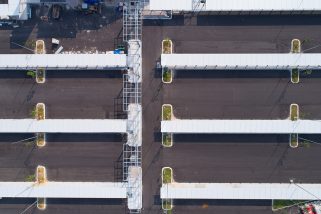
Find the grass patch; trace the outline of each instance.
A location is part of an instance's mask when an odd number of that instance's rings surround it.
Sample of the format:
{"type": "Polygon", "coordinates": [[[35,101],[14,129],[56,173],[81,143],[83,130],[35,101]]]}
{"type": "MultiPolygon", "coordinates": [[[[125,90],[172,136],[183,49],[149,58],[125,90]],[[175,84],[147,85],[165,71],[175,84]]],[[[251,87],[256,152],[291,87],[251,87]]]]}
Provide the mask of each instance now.
{"type": "Polygon", "coordinates": [[[172,52],[172,41],[170,39],[166,39],[162,41],[162,46],[163,48],[162,53],[165,54],[171,54],[172,52]]]}
{"type": "Polygon", "coordinates": [[[291,134],[290,137],[290,146],[294,148],[298,147],[298,134],[291,134]]]}
{"type": "Polygon", "coordinates": [[[162,142],[163,146],[167,147],[171,147],[172,145],[172,134],[168,133],[163,133],[162,136],[163,134],[162,138],[162,142]]]}
{"type": "Polygon", "coordinates": [[[30,49],[34,49],[36,46],[36,41],[32,39],[28,39],[25,43],[24,46],[30,49]]]}
{"type": "Polygon", "coordinates": [[[28,141],[23,144],[27,147],[31,147],[35,145],[35,141],[28,141]]]}
{"type": "Polygon", "coordinates": [[[36,76],[36,72],[31,70],[30,70],[28,71],[27,72],[27,76],[32,77],[30,78],[35,78],[36,76]]]}
{"type": "Polygon", "coordinates": [[[301,146],[305,148],[310,148],[311,147],[311,143],[309,141],[303,140],[304,141],[300,142],[301,146]]]}
{"type": "Polygon", "coordinates": [[[292,206],[296,204],[304,203],[306,201],[296,200],[273,200],[273,205],[272,209],[280,209],[285,207],[292,206]]]}
{"type": "Polygon", "coordinates": [[[164,68],[162,74],[162,78],[163,82],[168,83],[170,83],[172,80],[172,70],[168,69],[169,68],[164,68]]]}
{"type": "Polygon", "coordinates": [[[294,83],[298,83],[299,81],[299,70],[297,69],[292,69],[291,74],[291,81],[294,83]]]}
{"type": "Polygon", "coordinates": [[[290,118],[292,121],[296,121],[298,120],[299,112],[298,105],[294,104],[291,104],[290,114],[290,118]]]}
{"type": "Polygon", "coordinates": [[[168,167],[164,167],[162,171],[162,180],[163,178],[162,182],[165,184],[171,183],[172,181],[172,169],[168,167]]]}
{"type": "Polygon", "coordinates": [[[25,181],[28,182],[34,182],[36,180],[36,176],[33,174],[31,175],[26,176],[25,181]]]}
{"type": "Polygon", "coordinates": [[[35,119],[37,115],[37,111],[35,106],[31,111],[30,114],[31,117],[35,119]]]}

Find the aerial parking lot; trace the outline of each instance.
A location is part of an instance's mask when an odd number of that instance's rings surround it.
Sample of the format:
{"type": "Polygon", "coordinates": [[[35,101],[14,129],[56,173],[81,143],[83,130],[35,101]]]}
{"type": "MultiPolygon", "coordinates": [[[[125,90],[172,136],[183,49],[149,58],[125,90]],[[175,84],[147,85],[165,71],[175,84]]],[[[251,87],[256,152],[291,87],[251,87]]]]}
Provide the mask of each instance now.
{"type": "Polygon", "coordinates": [[[321,170],[319,166],[321,147],[321,74],[321,4],[316,0],[290,0],[285,4],[272,0],[264,5],[225,1],[212,0],[156,1],[127,0],[123,1],[67,0],[43,3],[22,3],[11,0],[0,3],[0,213],[41,213],[58,214],[124,213],[169,214],[250,213],[271,214],[292,213],[321,214],[321,170]]]}
{"type": "MultiPolygon", "coordinates": [[[[289,135],[262,135],[174,134],[172,148],[162,148],[159,144],[162,140],[160,132],[161,104],[172,104],[174,119],[287,119],[290,115],[290,104],[295,103],[300,105],[300,119],[319,119],[321,115],[318,109],[321,103],[318,98],[320,78],[317,70],[300,72],[300,84],[292,84],[289,70],[220,70],[174,70],[172,83],[168,84],[161,83],[162,74],[154,67],[160,60],[162,39],[170,39],[173,43],[173,53],[289,53],[291,49],[291,39],[298,38],[305,41],[301,46],[308,53],[321,52],[318,24],[319,16],[296,16],[292,17],[280,16],[197,16],[188,21],[188,17],[174,16],[171,20],[154,21],[146,20],[144,27],[144,45],[149,47],[142,52],[145,57],[144,68],[151,71],[144,76],[144,81],[149,83],[144,92],[145,113],[144,122],[146,129],[144,136],[147,142],[154,142],[144,148],[145,165],[144,188],[144,198],[148,194],[146,205],[151,213],[154,209],[155,200],[149,199],[159,195],[160,171],[163,166],[172,167],[175,182],[214,183],[265,183],[289,183],[292,178],[299,182],[319,183],[320,172],[315,162],[319,159],[318,154],[321,147],[317,144],[319,135],[300,136],[313,142],[302,140],[297,149],[289,147],[289,135]],[[154,115],[155,109],[160,109],[160,114],[154,115]],[[156,176],[158,180],[149,179],[156,176]],[[150,91],[152,85],[155,89],[150,91]]],[[[217,212],[240,213],[273,213],[271,209],[271,201],[259,202],[248,201],[174,200],[174,213],[210,213],[217,212]]]]}

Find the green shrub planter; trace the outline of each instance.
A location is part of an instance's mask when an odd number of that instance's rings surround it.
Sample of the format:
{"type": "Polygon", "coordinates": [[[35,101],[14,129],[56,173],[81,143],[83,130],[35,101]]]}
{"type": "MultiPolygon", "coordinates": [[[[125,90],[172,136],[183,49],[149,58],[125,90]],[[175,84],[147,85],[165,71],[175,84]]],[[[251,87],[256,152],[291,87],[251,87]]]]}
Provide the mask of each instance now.
{"type": "Polygon", "coordinates": [[[173,135],[170,133],[162,133],[162,145],[165,147],[172,147],[173,143],[173,135]]]}
{"type": "Polygon", "coordinates": [[[162,54],[172,54],[173,50],[173,44],[171,40],[170,39],[166,39],[162,41],[162,54]]]}
{"type": "Polygon", "coordinates": [[[291,104],[290,107],[290,119],[293,121],[297,121],[299,118],[299,106],[296,104],[291,104]]]}
{"type": "MultiPolygon", "coordinates": [[[[162,209],[166,211],[171,211],[173,208],[173,204],[172,199],[162,199],[162,209]]],[[[172,212],[167,212],[165,213],[169,214],[172,212]]]]}
{"type": "Polygon", "coordinates": [[[299,83],[299,72],[300,74],[299,69],[292,69],[291,72],[291,82],[294,83],[299,83]]]}
{"type": "Polygon", "coordinates": [[[298,146],[298,134],[290,134],[290,147],[293,148],[297,148],[298,146]]]}
{"type": "Polygon", "coordinates": [[[172,83],[173,77],[173,72],[172,70],[165,67],[162,69],[162,82],[167,84],[172,83]]]}
{"type": "Polygon", "coordinates": [[[291,53],[300,53],[301,51],[301,43],[299,39],[293,39],[291,42],[291,53]]]}
{"type": "Polygon", "coordinates": [[[40,68],[42,69],[37,69],[36,72],[36,82],[41,84],[44,83],[45,83],[45,69],[40,68]]]}
{"type": "Polygon", "coordinates": [[[172,116],[173,114],[172,109],[172,105],[168,104],[163,104],[162,107],[162,120],[172,120],[172,116]]]}
{"type": "Polygon", "coordinates": [[[163,167],[162,170],[162,184],[168,184],[173,182],[173,172],[172,168],[168,167],[163,167]]]}

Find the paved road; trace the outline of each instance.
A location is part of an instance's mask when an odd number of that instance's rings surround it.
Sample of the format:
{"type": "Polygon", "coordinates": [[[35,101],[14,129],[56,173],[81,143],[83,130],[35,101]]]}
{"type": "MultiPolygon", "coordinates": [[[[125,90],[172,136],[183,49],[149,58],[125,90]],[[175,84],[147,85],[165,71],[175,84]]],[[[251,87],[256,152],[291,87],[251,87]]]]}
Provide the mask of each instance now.
{"type": "MultiPolygon", "coordinates": [[[[144,142],[143,153],[144,213],[161,213],[159,194],[161,168],[166,165],[175,167],[178,171],[174,178],[180,181],[187,180],[200,180],[221,179],[234,176],[239,177],[238,173],[241,173],[240,179],[251,178],[251,174],[256,175],[256,180],[265,179],[269,175],[271,180],[278,181],[280,176],[280,181],[285,181],[289,177],[293,175],[302,179],[308,178],[307,174],[312,173],[310,178],[318,182],[321,173],[317,168],[319,148],[314,145],[309,148],[303,147],[296,150],[290,150],[287,143],[281,143],[272,138],[268,143],[256,143],[256,140],[246,139],[240,146],[237,142],[198,143],[180,142],[175,144],[172,149],[162,149],[160,145],[160,115],[161,105],[168,101],[174,104],[176,115],[182,115],[187,118],[194,117],[228,117],[227,113],[240,117],[250,117],[283,118],[287,116],[288,107],[291,102],[300,102],[303,111],[307,112],[305,117],[309,119],[310,111],[315,118],[321,117],[316,109],[320,106],[320,102],[316,96],[301,93],[301,90],[315,95],[319,93],[318,85],[320,81],[318,75],[305,79],[298,86],[290,85],[288,76],[268,74],[262,79],[255,76],[250,79],[236,76],[223,80],[223,78],[203,75],[189,78],[178,73],[172,85],[165,86],[161,85],[160,72],[155,70],[156,62],[160,60],[161,46],[161,40],[167,37],[173,39],[175,52],[182,53],[284,53],[290,52],[290,43],[293,38],[298,38],[305,41],[303,45],[304,50],[316,47],[306,52],[320,52],[321,38],[320,17],[293,17],[280,21],[279,17],[233,17],[233,19],[224,16],[220,19],[207,17],[196,20],[189,20],[178,17],[168,21],[146,21],[143,30],[143,68],[144,74],[143,95],[143,136],[144,142]],[[188,177],[185,173],[190,164],[202,174],[188,177]],[[235,171],[224,169],[227,153],[231,154],[228,166],[235,171]],[[226,92],[234,96],[232,100],[219,93],[226,92]],[[246,110],[250,103],[254,107],[252,111],[246,110]],[[214,174],[215,169],[220,169],[223,174],[214,174]],[[303,162],[296,167],[297,157],[303,162]],[[261,151],[268,151],[260,157],[261,151]],[[196,107],[200,107],[201,111],[195,111],[196,107]],[[253,172],[263,166],[259,172],[253,172]],[[208,177],[205,171],[211,171],[208,177]],[[276,86],[275,90],[269,89],[276,86]],[[294,95],[299,91],[299,96],[294,95]]],[[[270,213],[270,206],[210,206],[206,209],[191,208],[194,206],[178,205],[174,213],[215,213],[219,212],[230,213],[270,213]]]]}
{"type": "Polygon", "coordinates": [[[0,181],[25,181],[27,176],[34,174],[37,165],[44,165],[47,169],[48,179],[52,181],[120,181],[121,170],[122,136],[117,134],[65,134],[48,134],[47,144],[44,148],[39,148],[29,141],[14,143],[30,137],[33,135],[19,134],[0,134],[0,181]]]}
{"type": "Polygon", "coordinates": [[[0,88],[2,92],[0,95],[0,103],[2,107],[0,111],[0,118],[28,118],[36,103],[41,102],[45,103],[46,107],[47,118],[79,119],[86,118],[92,119],[121,118],[125,116],[122,110],[122,78],[121,71],[47,71],[47,76],[45,84],[37,84],[34,79],[26,78],[26,72],[18,71],[0,71],[0,88]]]}

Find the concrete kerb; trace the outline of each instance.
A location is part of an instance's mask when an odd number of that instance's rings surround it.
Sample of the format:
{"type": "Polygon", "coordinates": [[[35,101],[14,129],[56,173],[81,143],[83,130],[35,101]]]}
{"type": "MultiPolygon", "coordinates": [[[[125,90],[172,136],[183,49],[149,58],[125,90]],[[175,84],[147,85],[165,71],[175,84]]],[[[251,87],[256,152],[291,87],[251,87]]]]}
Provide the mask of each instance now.
{"type": "MultiPolygon", "coordinates": [[[[173,200],[171,199],[162,199],[162,209],[165,211],[169,211],[173,209],[173,200]]],[[[173,175],[173,169],[170,167],[163,167],[162,169],[161,176],[162,182],[162,186],[167,183],[164,183],[164,171],[166,170],[170,170],[170,174],[171,176],[170,181],[171,179],[170,183],[173,183],[174,182],[173,175]]]]}

